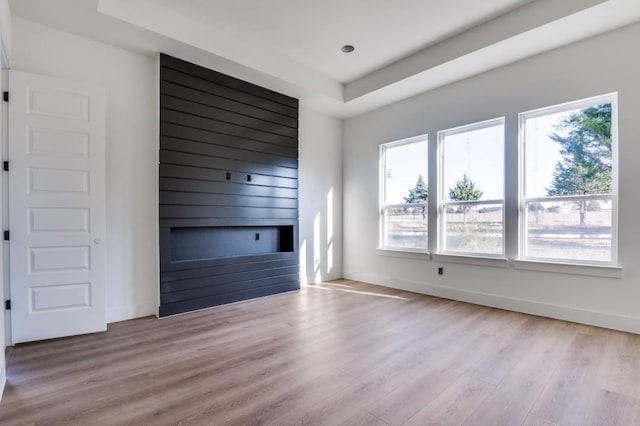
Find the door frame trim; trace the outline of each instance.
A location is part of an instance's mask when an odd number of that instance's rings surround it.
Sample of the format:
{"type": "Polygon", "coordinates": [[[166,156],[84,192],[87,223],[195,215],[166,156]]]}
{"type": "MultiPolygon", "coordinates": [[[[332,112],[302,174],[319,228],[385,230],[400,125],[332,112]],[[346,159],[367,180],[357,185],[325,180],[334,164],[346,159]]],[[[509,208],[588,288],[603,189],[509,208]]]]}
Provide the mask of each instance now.
{"type": "MultiPolygon", "coordinates": [[[[0,319],[0,341],[2,344],[0,354],[0,400],[1,402],[6,382],[6,348],[11,346],[11,337],[10,333],[11,323],[10,312],[4,310],[0,319]]],[[[10,62],[9,53],[3,31],[0,31],[0,85],[1,91],[8,90],[8,71],[10,62]]],[[[7,243],[3,240],[0,246],[0,280],[2,280],[2,285],[0,285],[0,301],[3,301],[10,297],[10,291],[6,291],[10,286],[10,284],[5,266],[9,263],[4,261],[8,259],[8,250],[5,249],[7,243]]],[[[0,105],[0,151],[2,160],[7,159],[8,145],[8,107],[5,102],[1,101],[2,105],[0,105]]],[[[5,230],[8,208],[8,182],[4,175],[0,173],[0,222],[5,230]]],[[[10,32],[10,28],[5,30],[10,32]]]]}

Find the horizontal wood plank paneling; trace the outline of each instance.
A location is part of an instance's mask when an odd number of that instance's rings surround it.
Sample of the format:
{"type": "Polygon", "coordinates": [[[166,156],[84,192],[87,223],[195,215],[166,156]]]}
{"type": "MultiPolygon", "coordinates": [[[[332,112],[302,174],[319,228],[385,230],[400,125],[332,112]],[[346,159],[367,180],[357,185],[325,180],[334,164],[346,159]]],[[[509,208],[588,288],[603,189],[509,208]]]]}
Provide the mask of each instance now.
{"type": "MultiPolygon", "coordinates": [[[[262,278],[243,281],[238,281],[227,283],[218,283],[215,279],[208,280],[209,284],[207,285],[207,280],[203,278],[197,280],[197,285],[192,288],[177,291],[161,292],[161,303],[171,303],[200,298],[249,290],[277,285],[283,282],[288,282],[295,281],[299,278],[297,273],[286,275],[271,275],[262,273],[262,278]]],[[[166,287],[170,283],[165,283],[166,287]]]]}
{"type": "Polygon", "coordinates": [[[161,293],[170,293],[202,288],[214,288],[219,291],[223,285],[231,283],[248,282],[266,278],[281,277],[287,275],[297,277],[298,269],[298,265],[293,266],[245,271],[236,273],[210,276],[204,276],[181,280],[168,281],[161,283],[161,293]]]}
{"type": "Polygon", "coordinates": [[[164,316],[186,311],[299,288],[299,263],[297,250],[298,202],[298,100],[165,55],[161,55],[160,88],[159,217],[160,221],[161,297],[160,315],[164,316]],[[229,248],[210,246],[211,227],[216,227],[216,236],[220,227],[232,228],[227,237],[215,237],[220,244],[227,240],[229,248]],[[251,229],[236,233],[239,226],[272,229],[276,234],[254,241],[251,229]],[[178,241],[175,227],[189,228],[189,233],[180,230],[178,241]],[[258,252],[265,254],[251,254],[251,248],[262,247],[258,252]],[[176,245],[172,255],[172,234],[176,245]]]}
{"type": "Polygon", "coordinates": [[[179,302],[171,303],[161,303],[159,312],[161,317],[205,308],[269,295],[300,289],[300,285],[298,280],[289,282],[282,282],[276,285],[255,288],[241,291],[191,299],[179,302]]]}
{"type": "Polygon", "coordinates": [[[173,281],[178,281],[194,279],[204,277],[211,277],[229,275],[240,273],[275,269],[282,268],[298,267],[298,260],[294,257],[287,259],[277,259],[265,261],[247,262],[232,264],[225,264],[212,267],[195,268],[176,271],[167,271],[163,274],[162,283],[169,283],[173,281]]]}
{"type": "Polygon", "coordinates": [[[208,158],[190,157],[162,151],[161,158],[168,158],[168,161],[175,161],[175,163],[168,163],[161,164],[160,172],[160,176],[165,177],[173,177],[200,180],[221,181],[229,181],[239,183],[244,183],[254,185],[271,186],[291,188],[297,188],[297,171],[294,169],[286,169],[292,171],[291,173],[287,172],[289,176],[283,177],[263,174],[259,172],[268,173],[283,173],[277,169],[267,170],[266,167],[256,167],[252,164],[247,162],[226,161],[237,168],[224,168],[225,163],[224,159],[219,159],[213,158],[210,160],[219,160],[219,165],[217,161],[213,161],[210,168],[205,168],[208,158]],[[242,168],[245,170],[237,170],[242,168]]]}
{"type": "Polygon", "coordinates": [[[214,120],[236,125],[247,128],[283,136],[290,138],[298,138],[298,129],[286,126],[236,113],[190,101],[166,95],[161,95],[161,103],[164,109],[191,114],[195,116],[214,120]]]}
{"type": "MultiPolygon", "coordinates": [[[[197,274],[206,269],[218,269],[218,273],[224,273],[225,270],[233,270],[237,271],[242,270],[243,266],[247,268],[246,270],[252,270],[252,264],[266,262],[284,262],[297,261],[297,253],[291,252],[280,252],[274,253],[248,256],[219,258],[213,259],[204,259],[192,262],[166,262],[161,265],[161,281],[176,279],[181,279],[180,276],[174,276],[173,273],[190,273],[197,274]],[[163,273],[169,273],[167,276],[163,273]]],[[[209,271],[201,272],[213,277],[216,273],[209,271]]],[[[269,264],[265,263],[262,267],[269,268],[269,264]]]]}
{"type": "Polygon", "coordinates": [[[168,80],[215,94],[280,114],[298,119],[298,101],[295,99],[228,76],[193,64],[185,65],[184,61],[178,60],[164,56],[161,62],[161,80],[168,80]]]}
{"type": "Polygon", "coordinates": [[[292,128],[297,129],[298,125],[298,119],[279,114],[274,114],[270,111],[244,103],[236,101],[203,91],[195,89],[168,81],[164,80],[160,82],[160,90],[161,94],[169,95],[174,97],[192,100],[201,104],[237,113],[269,122],[280,124],[292,128]]]}
{"type": "Polygon", "coordinates": [[[161,136],[160,146],[165,150],[194,154],[209,155],[218,154],[218,156],[234,160],[240,160],[255,163],[259,163],[295,169],[297,169],[297,159],[291,157],[269,154],[242,149],[233,148],[223,145],[216,145],[209,143],[176,138],[165,136],[161,136]]]}
{"type": "Polygon", "coordinates": [[[238,218],[191,218],[189,219],[160,219],[160,228],[180,227],[205,226],[266,226],[291,225],[291,219],[260,219],[238,218]]]}
{"type": "Polygon", "coordinates": [[[280,156],[291,158],[297,160],[297,147],[274,145],[263,142],[251,140],[209,131],[187,127],[177,124],[162,122],[160,124],[160,136],[166,136],[206,143],[210,143],[219,146],[226,146],[234,148],[280,156]]]}
{"type": "Polygon", "coordinates": [[[293,198],[259,197],[218,194],[190,193],[184,192],[160,191],[160,204],[171,205],[195,205],[212,206],[223,205],[228,206],[251,207],[277,208],[294,209],[298,207],[298,200],[293,198]]]}
{"type": "Polygon", "coordinates": [[[274,176],[297,179],[297,169],[272,165],[253,163],[241,160],[236,160],[210,155],[192,154],[166,150],[161,147],[160,154],[160,162],[163,164],[169,164],[199,167],[204,169],[217,170],[231,173],[231,177],[244,176],[247,174],[262,174],[268,176],[274,176]]]}
{"type": "Polygon", "coordinates": [[[161,107],[160,117],[161,121],[213,132],[220,133],[281,146],[289,147],[293,147],[297,145],[297,138],[283,136],[268,132],[233,124],[228,123],[177,111],[166,109],[161,107]]]}
{"type": "Polygon", "coordinates": [[[174,178],[165,178],[161,177],[159,182],[160,186],[160,190],[173,191],[194,192],[198,192],[220,194],[235,194],[245,196],[268,197],[297,198],[298,194],[298,190],[293,188],[271,187],[263,187],[255,185],[248,185],[243,183],[206,181],[174,178]]]}
{"type": "Polygon", "coordinates": [[[161,219],[170,218],[206,218],[210,217],[225,218],[251,218],[268,219],[272,218],[285,219],[297,219],[297,209],[274,209],[247,207],[208,206],[193,205],[161,205],[159,214],[161,219]]]}

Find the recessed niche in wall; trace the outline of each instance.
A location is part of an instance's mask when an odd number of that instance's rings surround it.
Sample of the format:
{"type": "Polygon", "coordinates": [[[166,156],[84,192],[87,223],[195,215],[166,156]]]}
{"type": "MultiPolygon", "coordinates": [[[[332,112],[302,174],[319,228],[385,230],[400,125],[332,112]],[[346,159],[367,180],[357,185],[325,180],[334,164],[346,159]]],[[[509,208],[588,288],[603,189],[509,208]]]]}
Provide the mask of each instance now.
{"type": "Polygon", "coordinates": [[[221,258],[225,257],[257,255],[284,252],[292,252],[294,243],[293,226],[263,227],[238,227],[177,227],[171,228],[170,235],[171,258],[172,262],[183,261],[192,261],[221,258]]]}

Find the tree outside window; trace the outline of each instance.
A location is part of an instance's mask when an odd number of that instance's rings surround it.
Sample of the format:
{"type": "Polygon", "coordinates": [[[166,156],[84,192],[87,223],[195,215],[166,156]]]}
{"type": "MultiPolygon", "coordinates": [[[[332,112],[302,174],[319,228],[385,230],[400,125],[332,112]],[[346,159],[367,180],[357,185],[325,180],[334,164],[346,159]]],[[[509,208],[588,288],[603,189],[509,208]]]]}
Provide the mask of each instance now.
{"type": "Polygon", "coordinates": [[[522,177],[524,184],[522,198],[522,214],[520,220],[523,238],[521,242],[520,257],[527,259],[545,259],[583,263],[611,263],[615,262],[614,243],[614,228],[616,206],[614,174],[615,169],[614,152],[616,144],[614,132],[615,94],[521,114],[524,163],[522,177]]]}

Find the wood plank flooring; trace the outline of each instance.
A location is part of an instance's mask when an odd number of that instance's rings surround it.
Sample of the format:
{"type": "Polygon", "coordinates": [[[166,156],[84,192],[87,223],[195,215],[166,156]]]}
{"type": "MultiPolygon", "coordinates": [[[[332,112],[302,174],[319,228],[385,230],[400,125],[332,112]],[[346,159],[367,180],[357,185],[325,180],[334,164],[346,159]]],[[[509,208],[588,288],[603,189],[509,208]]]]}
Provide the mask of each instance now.
{"type": "Polygon", "coordinates": [[[277,425],[414,425],[441,424],[498,425],[640,425],[640,336],[420,295],[345,280],[341,280],[288,293],[164,319],[146,318],[112,324],[104,333],[19,345],[11,350],[8,365],[8,381],[0,408],[0,424],[156,425],[191,424],[216,425],[272,424],[277,425]]]}

